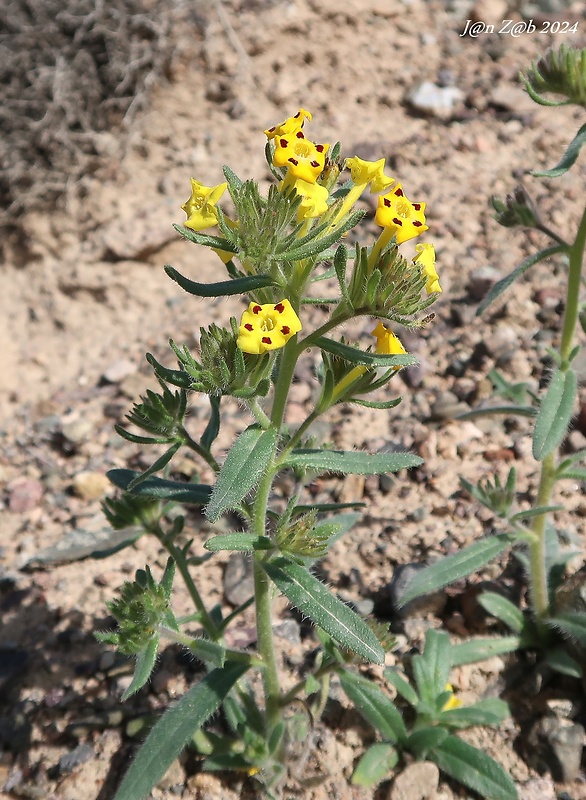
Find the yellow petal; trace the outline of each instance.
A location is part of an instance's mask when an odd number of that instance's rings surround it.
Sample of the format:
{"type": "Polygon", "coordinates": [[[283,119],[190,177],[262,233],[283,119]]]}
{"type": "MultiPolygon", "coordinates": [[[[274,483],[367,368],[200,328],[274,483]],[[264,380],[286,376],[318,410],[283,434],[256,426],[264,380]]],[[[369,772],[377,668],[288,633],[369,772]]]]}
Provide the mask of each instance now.
{"type": "Polygon", "coordinates": [[[273,139],[277,136],[288,135],[301,130],[306,119],[311,122],[312,118],[312,113],[302,108],[300,108],[296,115],[288,118],[282,123],[264,131],[265,134],[269,140],[273,139]]]}
{"type": "Polygon", "coordinates": [[[275,137],[275,151],[273,157],[274,166],[288,168],[292,177],[311,183],[315,183],[319,175],[323,171],[327,152],[330,144],[316,144],[305,138],[304,133],[300,130],[294,134],[275,137]]]}
{"type": "Polygon", "coordinates": [[[252,302],[242,315],[238,333],[237,346],[244,352],[252,354],[261,354],[265,352],[283,347],[291,337],[302,329],[301,322],[288,300],[285,299],[275,304],[260,304],[252,302]]]}
{"type": "Polygon", "coordinates": [[[392,231],[395,234],[397,245],[416,237],[429,228],[425,223],[425,203],[412,203],[404,194],[401,184],[397,184],[388,195],[379,196],[375,220],[377,224],[392,231]]]}
{"type": "Polygon", "coordinates": [[[374,161],[367,161],[356,156],[345,161],[346,167],[350,169],[352,181],[357,185],[364,185],[371,184],[370,193],[376,193],[385,190],[395,183],[395,179],[384,175],[385,160],[384,158],[374,161]]]}
{"type": "Polygon", "coordinates": [[[208,187],[192,178],[191,183],[192,192],[190,198],[181,207],[185,212],[188,218],[184,224],[187,227],[195,231],[203,230],[217,224],[217,213],[215,206],[227,187],[227,183],[223,183],[213,187],[208,187]]]}
{"type": "Polygon", "coordinates": [[[413,260],[414,264],[418,264],[422,267],[423,272],[427,279],[426,288],[427,294],[443,292],[439,282],[439,276],[435,267],[435,250],[432,244],[427,243],[417,244],[415,249],[418,254],[413,260]]]}

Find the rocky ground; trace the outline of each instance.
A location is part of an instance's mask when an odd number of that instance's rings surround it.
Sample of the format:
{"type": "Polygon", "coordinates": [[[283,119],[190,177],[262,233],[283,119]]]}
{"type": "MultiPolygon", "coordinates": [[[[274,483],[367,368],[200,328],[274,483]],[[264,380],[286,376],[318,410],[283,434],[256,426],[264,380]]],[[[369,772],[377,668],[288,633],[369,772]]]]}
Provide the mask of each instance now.
{"type": "MultiPolygon", "coordinates": [[[[120,439],[112,428],[153,381],[142,354],[148,350],[169,365],[168,337],[194,345],[200,325],[223,324],[243,309],[239,298],[204,303],[184,294],[162,271],[166,262],[198,280],[218,280],[218,260],[180,240],[171,226],[180,221],[192,176],[211,186],[221,181],[221,165],[228,164],[242,177],[267,178],[263,130],[304,106],[315,114],[310,133],[318,141],[342,141],[344,156],[384,157],[412,199],[427,202],[428,222],[444,290],[429,328],[401,337],[421,363],[393,378],[388,391],[404,395],[402,405],[389,412],[345,407],[328,418],[325,432],[339,447],[411,449],[425,458],[425,466],[405,476],[322,480],[311,487],[317,500],[364,500],[368,507],[363,518],[322,563],[323,574],[342,598],[393,623],[399,641],[390,662],[421,643],[427,627],[444,625],[456,637],[496,631],[474,602],[478,577],[400,618],[387,589],[397,566],[448,554],[494,528],[492,521],[459,486],[459,474],[471,481],[516,466],[526,504],[535,492],[537,466],[531,457],[529,424],[499,418],[453,419],[491,396],[489,373],[495,367],[511,380],[541,384],[548,345],[557,337],[563,301],[563,263],[542,263],[479,320],[474,311],[492,284],[545,242],[541,234],[526,235],[499,227],[492,218],[487,198],[506,194],[529,168],[553,166],[583,120],[578,110],[538,108],[523,92],[517,75],[552,44],[585,45],[586,18],[582,5],[528,8],[539,29],[518,37],[485,33],[475,38],[460,36],[470,18],[496,23],[518,15],[496,0],[473,7],[465,0],[313,1],[236,0],[197,9],[199,37],[179,39],[183,54],[169,83],[157,87],[150,112],[133,130],[124,161],[111,160],[59,209],[25,217],[23,237],[10,241],[0,276],[0,373],[2,543],[0,569],[1,796],[66,800],[111,798],[134,748],[140,719],[164,707],[190,684],[198,667],[172,646],[165,651],[151,684],[124,706],[118,700],[129,681],[129,666],[92,638],[106,623],[105,604],[119,584],[147,562],[158,572],[166,561],[156,542],[145,539],[105,560],[77,560],[107,527],[99,503],[112,492],[104,473],[114,467],[145,468],[153,455],[120,439]],[[553,36],[541,31],[545,20],[578,21],[577,33],[553,36]]],[[[579,767],[580,740],[564,775],[539,776],[523,742],[543,712],[584,722],[582,698],[562,689],[514,704],[515,715],[498,732],[474,730],[466,734],[510,770],[523,800],[586,799],[586,779],[579,767]]],[[[350,786],[351,767],[371,734],[341,706],[334,687],[330,713],[312,735],[309,760],[292,771],[289,796],[366,800],[373,792],[350,786]]],[[[252,781],[201,774],[191,760],[175,764],[151,797],[211,800],[254,797],[252,781]]],[[[554,229],[571,232],[583,208],[584,165],[555,181],[524,180],[554,229]]],[[[501,658],[454,670],[452,684],[465,702],[514,687],[520,676],[501,658]]],[[[436,779],[414,764],[402,778],[381,785],[376,800],[451,800],[467,794],[447,781],[423,794],[436,779]]],[[[245,566],[218,555],[197,575],[204,597],[231,606],[245,586],[245,566]]],[[[299,624],[282,606],[278,621],[286,680],[294,681],[308,643],[299,624]]],[[[579,485],[566,484],[557,498],[566,508],[558,523],[584,550],[586,505],[579,485]]],[[[309,355],[293,388],[289,421],[300,420],[316,386],[309,355]]],[[[520,571],[503,560],[481,576],[522,591],[520,571]]],[[[248,423],[238,405],[227,405],[219,449],[248,423]]],[[[198,554],[209,535],[209,525],[195,515],[189,521],[198,554]]],[[[586,426],[580,416],[567,440],[568,451],[586,447],[586,426]]],[[[193,477],[199,465],[187,457],[177,463],[176,476],[193,477]]],[[[193,427],[205,425],[205,405],[195,403],[193,427]]],[[[187,598],[177,592],[176,610],[188,609],[187,598]]],[[[584,402],[585,363],[580,368],[584,402]]],[[[367,232],[374,233],[371,207],[367,232]]]]}

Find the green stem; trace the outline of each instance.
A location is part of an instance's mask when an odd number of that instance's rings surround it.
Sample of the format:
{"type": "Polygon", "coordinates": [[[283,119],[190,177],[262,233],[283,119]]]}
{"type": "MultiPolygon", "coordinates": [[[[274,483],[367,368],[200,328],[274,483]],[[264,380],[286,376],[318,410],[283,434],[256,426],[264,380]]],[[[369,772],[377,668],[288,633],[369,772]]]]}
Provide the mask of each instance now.
{"type": "Polygon", "coordinates": [[[195,606],[199,614],[199,621],[206,632],[211,639],[216,640],[219,634],[216,626],[210,616],[196,587],[190,574],[187,562],[181,550],[176,547],[174,543],[169,541],[162,531],[158,537],[169,554],[174,560],[195,606]]]}
{"type": "Polygon", "coordinates": [[[261,556],[254,554],[253,559],[256,612],[257,644],[258,652],[263,662],[263,678],[266,708],[268,726],[271,730],[281,719],[280,698],[280,684],[275,655],[272,625],[271,592],[271,584],[261,564],[261,556]]]}
{"type": "Polygon", "coordinates": [[[295,336],[290,339],[283,349],[279,370],[274,392],[274,396],[271,414],[271,422],[275,428],[279,429],[282,423],[290,387],[298,357],[301,352],[295,336]]]}
{"type": "MultiPolygon", "coordinates": [[[[158,629],[160,634],[169,640],[175,643],[180,644],[193,651],[196,656],[198,655],[197,648],[197,638],[182,633],[182,632],[174,630],[163,625],[159,625],[158,629]]],[[[262,662],[258,657],[244,651],[228,648],[224,648],[225,655],[227,660],[244,663],[252,667],[262,667],[262,662]]]]}
{"type": "MultiPolygon", "coordinates": [[[[566,300],[560,349],[561,370],[566,373],[570,367],[570,355],[572,350],[579,309],[579,296],[582,268],[586,243],[586,209],[585,207],[575,239],[568,251],[569,259],[569,269],[566,300]]],[[[532,532],[535,538],[529,543],[530,581],[531,598],[534,612],[538,619],[543,619],[549,612],[548,579],[547,573],[545,537],[547,514],[542,514],[535,518],[532,528],[532,532]]],[[[545,457],[542,462],[539,488],[535,507],[551,505],[551,499],[556,481],[556,451],[545,457]]]]}
{"type": "MultiPolygon", "coordinates": [[[[284,707],[296,700],[298,695],[305,688],[307,677],[297,683],[287,692],[283,696],[281,700],[281,705],[284,707]]],[[[334,660],[327,660],[312,674],[314,679],[319,680],[334,671],[340,665],[334,660]]]]}
{"type": "Polygon", "coordinates": [[[217,473],[220,471],[220,466],[213,456],[191,437],[188,431],[182,426],[180,431],[186,445],[195,452],[217,473]]]}

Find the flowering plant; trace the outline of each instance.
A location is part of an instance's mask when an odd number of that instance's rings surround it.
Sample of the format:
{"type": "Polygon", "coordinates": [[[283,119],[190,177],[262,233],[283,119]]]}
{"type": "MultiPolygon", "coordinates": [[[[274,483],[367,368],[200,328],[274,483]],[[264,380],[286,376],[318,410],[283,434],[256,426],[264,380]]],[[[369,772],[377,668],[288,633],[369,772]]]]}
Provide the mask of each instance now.
{"type": "MultiPolygon", "coordinates": [[[[389,474],[421,464],[420,457],[407,452],[373,453],[318,447],[310,426],[338,403],[355,403],[386,411],[401,402],[386,389],[399,370],[416,362],[397,337],[399,327],[418,328],[433,319],[424,313],[441,292],[433,245],[418,243],[413,258],[406,258],[398,248],[427,231],[424,202],[409,202],[400,183],[385,174],[385,160],[340,159],[340,145],[314,144],[304,132],[311,113],[304,109],[266,132],[266,161],[275,179],[265,198],[256,183],[224,168],[225,182],[210,188],[192,179],[192,194],[183,207],[188,220],[175,228],[186,240],[213,250],[224,265],[229,279],[210,284],[199,283],[167,265],[166,273],[191,295],[204,298],[241,294],[247,300],[240,319],[201,328],[199,354],[171,342],[178,366],[168,367],[147,355],[162,389],[147,393],[127,417],[137,431],[119,425],[118,432],[132,443],[165,445],[166,451],[143,473],[117,469],[109,477],[125,494],[105,505],[112,526],[154,533],[169,554],[169,562],[159,584],[147,568],[109,607],[120,628],[100,637],[137,657],[135,675],[125,697],[139,690],[151,676],[161,637],[182,644],[205,665],[207,673],[154,727],[117,791],[116,800],[138,800],[146,795],[185,745],[192,744],[205,757],[204,768],[245,770],[271,794],[278,791],[295,731],[293,710],[302,706],[305,724],[321,716],[332,674],[338,675],[349,697],[363,709],[367,697],[393,705],[379,688],[369,694],[352,669],[358,663],[382,664],[392,642],[384,626],[360,616],[328,590],[313,572],[313,565],[357,519],[357,513],[328,514],[362,506],[358,503],[313,503],[306,484],[321,473],[389,474]],[[239,529],[213,536],[204,544],[210,555],[220,551],[248,552],[254,575],[254,596],[226,617],[220,605],[208,608],[197,587],[196,573],[203,560],[195,558],[183,537],[186,517],[176,509],[178,503],[200,506],[211,523],[230,511],[240,520],[239,529]],[[277,592],[313,623],[321,646],[311,667],[289,691],[283,691],[273,635],[272,606],[277,592]],[[285,423],[289,391],[299,359],[312,349],[320,352],[319,386],[311,412],[296,428],[285,423]],[[183,483],[158,476],[183,446],[191,449],[215,476],[215,484],[183,483]],[[371,247],[358,243],[352,252],[343,240],[366,214],[355,205],[366,190],[380,194],[375,220],[383,230],[371,247]],[[250,423],[225,454],[215,446],[225,397],[236,397],[250,414],[250,423]],[[226,645],[225,631],[253,602],[255,611],[257,648],[253,653],[226,645]],[[195,391],[208,395],[210,408],[206,429],[196,438],[186,422],[189,398],[195,391]],[[196,615],[180,620],[173,614],[171,591],[175,569],[179,572],[194,602],[196,615]],[[339,327],[361,316],[375,319],[367,324],[376,342],[365,349],[340,337],[339,327]],[[205,729],[205,722],[222,706],[227,734],[221,737],[205,729]],[[283,472],[293,476],[291,493],[282,502],[272,490],[283,472]],[[330,278],[338,287],[332,296],[318,297],[309,290],[330,278]],[[220,204],[227,191],[236,213],[229,217],[220,204]],[[382,399],[365,399],[378,389],[385,389],[382,399]],[[338,182],[345,169],[350,178],[338,182]]],[[[503,787],[500,797],[515,797],[510,780],[489,758],[446,734],[420,747],[402,724],[397,743],[419,756],[435,757],[443,770],[490,797],[486,774],[503,787]]],[[[449,658],[437,675],[427,667],[450,643],[431,638],[418,680],[417,725],[457,727],[479,715],[457,715],[448,683],[449,658]]],[[[481,719],[492,722],[502,717],[504,703],[492,706],[481,719]]],[[[358,780],[366,780],[364,764],[358,780]]],[[[368,780],[381,780],[378,771],[368,780]]]]}

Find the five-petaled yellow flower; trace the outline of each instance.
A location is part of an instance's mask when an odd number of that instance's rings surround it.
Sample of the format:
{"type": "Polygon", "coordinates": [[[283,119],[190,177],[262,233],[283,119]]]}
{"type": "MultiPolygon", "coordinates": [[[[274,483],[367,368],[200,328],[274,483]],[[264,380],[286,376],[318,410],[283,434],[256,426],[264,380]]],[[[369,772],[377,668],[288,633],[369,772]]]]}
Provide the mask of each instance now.
{"type": "Polygon", "coordinates": [[[462,701],[455,696],[453,692],[453,687],[449,682],[445,686],[445,691],[452,692],[451,696],[444,705],[441,710],[444,711],[452,710],[458,708],[462,706],[462,701]]]}
{"type": "Polygon", "coordinates": [[[296,179],[288,172],[284,180],[278,186],[280,192],[294,188],[297,193],[301,198],[301,204],[297,216],[298,222],[307,219],[319,216],[327,211],[328,207],[327,201],[329,194],[327,188],[317,183],[309,183],[300,179],[296,179]]]}
{"type": "Polygon", "coordinates": [[[429,229],[425,222],[425,203],[411,203],[404,194],[401,184],[397,183],[390,193],[379,197],[375,220],[377,224],[391,231],[395,234],[397,245],[414,238],[429,229]]]}
{"type": "Polygon", "coordinates": [[[310,121],[312,120],[312,113],[306,110],[307,109],[300,108],[297,114],[288,118],[282,123],[276,126],[274,126],[264,131],[265,134],[269,140],[273,139],[278,136],[286,136],[301,130],[306,119],[310,121]]]}
{"type": "Polygon", "coordinates": [[[413,260],[413,263],[420,264],[427,279],[425,288],[428,294],[443,292],[439,282],[439,276],[435,267],[435,250],[433,245],[428,243],[417,244],[415,249],[418,254],[413,260]]]}
{"type": "MultiPolygon", "coordinates": [[[[377,341],[375,349],[376,353],[380,354],[397,355],[408,354],[399,339],[391,330],[386,328],[380,320],[371,334],[376,337],[377,341]]],[[[396,367],[393,369],[398,369],[401,367],[396,367]]]]}
{"type": "Polygon", "coordinates": [[[240,324],[237,345],[243,352],[254,354],[261,354],[265,352],[283,347],[291,337],[302,329],[302,325],[297,315],[288,300],[285,299],[275,304],[259,304],[252,301],[247,310],[243,312],[240,324]]]}
{"type": "Polygon", "coordinates": [[[370,183],[370,193],[377,193],[388,188],[395,183],[395,179],[384,174],[385,161],[384,157],[374,162],[356,157],[346,159],[345,166],[350,169],[352,181],[355,185],[364,187],[370,183]]]}
{"type": "Polygon", "coordinates": [[[324,168],[326,155],[330,144],[316,144],[307,139],[301,130],[298,131],[289,135],[275,137],[275,151],[273,157],[273,164],[277,167],[287,167],[292,177],[314,184],[324,168]]]}
{"type": "Polygon", "coordinates": [[[226,182],[213,187],[207,187],[192,178],[191,183],[192,194],[188,201],[181,206],[188,218],[184,224],[187,227],[195,231],[199,231],[216,225],[218,220],[217,212],[215,206],[228,186],[226,182]]]}

